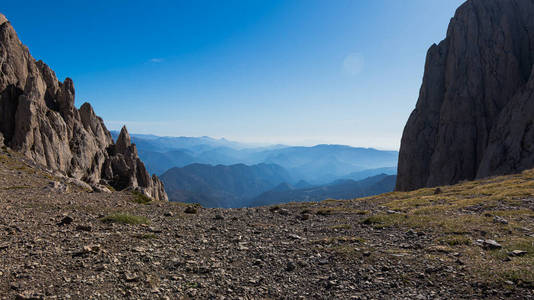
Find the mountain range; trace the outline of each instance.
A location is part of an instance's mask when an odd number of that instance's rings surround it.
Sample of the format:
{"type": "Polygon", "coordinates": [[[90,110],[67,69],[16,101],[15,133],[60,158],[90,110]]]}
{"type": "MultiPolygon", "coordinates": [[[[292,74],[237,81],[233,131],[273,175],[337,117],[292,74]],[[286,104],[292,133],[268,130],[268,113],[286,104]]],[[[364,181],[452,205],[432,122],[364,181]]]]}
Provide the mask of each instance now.
{"type": "Polygon", "coordinates": [[[228,166],[220,165],[214,166],[203,164],[192,164],[181,168],[175,167],[162,174],[161,177],[166,187],[171,201],[175,201],[191,203],[199,203],[205,207],[239,207],[246,206],[246,201],[280,184],[291,180],[289,174],[280,166],[273,164],[261,164],[250,166],[239,164],[228,166]]]}
{"type": "Polygon", "coordinates": [[[396,179],[396,175],[389,175],[381,174],[358,181],[348,179],[346,180],[338,180],[332,183],[315,187],[301,188],[284,183],[269,191],[265,192],[251,200],[249,206],[264,206],[292,202],[304,202],[321,201],[327,199],[352,199],[362,197],[371,196],[393,191],[395,186],[396,179]]]}
{"type": "MultiPolygon", "coordinates": [[[[385,151],[369,148],[358,148],[340,145],[317,145],[312,147],[279,145],[265,146],[257,146],[234,142],[223,139],[215,139],[208,137],[159,137],[152,135],[142,135],[132,134],[132,139],[139,151],[139,155],[146,164],[149,171],[159,175],[173,167],[184,167],[190,164],[226,165],[243,164],[250,165],[265,164],[277,164],[286,170],[293,181],[303,180],[313,184],[320,185],[329,183],[338,179],[353,179],[357,180],[383,173],[390,175],[396,174],[396,168],[398,157],[398,151],[385,151]]],[[[112,136],[117,136],[117,132],[111,132],[112,136]]]]}
{"type": "Polygon", "coordinates": [[[330,198],[343,199],[351,199],[357,197],[373,195],[392,191],[395,183],[395,176],[390,176],[383,174],[359,181],[347,179],[334,182],[326,185],[314,186],[302,180],[290,185],[292,180],[287,171],[277,164],[261,164],[249,166],[242,164],[228,166],[220,165],[214,166],[203,164],[192,164],[181,168],[175,167],[162,174],[161,177],[171,201],[191,203],[198,203],[205,207],[222,207],[226,208],[269,205],[278,203],[310,201],[318,201],[330,198]]]}
{"type": "MultiPolygon", "coordinates": [[[[358,148],[340,145],[317,145],[312,147],[279,145],[265,146],[250,145],[232,141],[207,137],[160,137],[153,135],[132,134],[132,138],[137,147],[140,157],[145,161],[148,170],[160,175],[171,201],[198,203],[206,207],[238,207],[255,206],[294,201],[318,201],[330,198],[352,198],[392,191],[395,176],[396,168],[398,151],[384,151],[368,148],[358,148]]],[[[111,132],[112,136],[117,136],[117,132],[111,132]]]]}

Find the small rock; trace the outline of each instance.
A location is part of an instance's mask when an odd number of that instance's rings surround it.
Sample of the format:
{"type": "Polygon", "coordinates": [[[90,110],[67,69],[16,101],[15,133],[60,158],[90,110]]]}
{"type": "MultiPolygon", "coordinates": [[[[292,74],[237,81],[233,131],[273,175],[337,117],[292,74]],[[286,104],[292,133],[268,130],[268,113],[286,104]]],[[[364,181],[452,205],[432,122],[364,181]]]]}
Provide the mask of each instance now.
{"type": "Polygon", "coordinates": [[[124,275],[124,279],[128,282],[134,282],[139,280],[139,278],[136,274],[126,273],[124,275]]]}
{"type": "Polygon", "coordinates": [[[185,213],[190,214],[195,214],[199,211],[196,210],[198,209],[192,206],[188,206],[184,211],[185,213]]]}
{"type": "Polygon", "coordinates": [[[289,238],[296,240],[300,240],[303,238],[295,234],[289,234],[289,238]]]}
{"type": "Polygon", "coordinates": [[[73,222],[73,218],[69,216],[65,216],[57,225],[59,226],[68,225],[72,223],[73,222]]]}
{"type": "Polygon", "coordinates": [[[42,294],[31,291],[26,291],[16,295],[15,299],[18,300],[39,300],[44,299],[44,296],[42,294]]]}
{"type": "Polygon", "coordinates": [[[224,220],[224,217],[222,215],[218,214],[217,213],[214,217],[215,220],[224,220]]]}
{"type": "Polygon", "coordinates": [[[155,233],[161,233],[163,232],[162,229],[155,227],[150,226],[148,229],[150,232],[155,233]]]}
{"type": "Polygon", "coordinates": [[[434,195],[437,195],[442,193],[442,191],[439,187],[434,190],[434,195]]]}
{"type": "Polygon", "coordinates": [[[290,214],[289,210],[285,209],[279,209],[278,212],[281,216],[282,215],[286,216],[290,214]]]}
{"type": "Polygon", "coordinates": [[[174,215],[174,213],[169,211],[170,212],[166,212],[165,211],[164,216],[169,217],[173,217],[174,215]]]}
{"type": "Polygon", "coordinates": [[[77,225],[76,228],[77,231],[85,231],[90,232],[92,229],[93,228],[89,225],[77,225]]]}
{"type": "Polygon", "coordinates": [[[505,219],[499,216],[495,216],[493,220],[494,223],[506,224],[504,225],[508,224],[508,221],[505,219]]]}
{"type": "Polygon", "coordinates": [[[88,253],[91,252],[98,252],[100,250],[101,246],[100,244],[94,244],[90,245],[87,245],[83,247],[84,252],[88,253]]]}
{"type": "Polygon", "coordinates": [[[482,242],[482,246],[487,249],[499,249],[503,247],[500,244],[494,240],[488,239],[489,240],[485,240],[482,242]]]}
{"type": "Polygon", "coordinates": [[[237,249],[240,251],[245,251],[250,249],[244,245],[246,245],[247,244],[243,242],[239,242],[238,245],[237,249]]]}
{"type": "Polygon", "coordinates": [[[308,220],[309,220],[311,216],[309,216],[311,215],[306,213],[304,214],[300,214],[302,215],[298,216],[299,219],[303,221],[308,220]]]}
{"type": "Polygon", "coordinates": [[[509,255],[514,256],[522,256],[527,254],[527,251],[519,250],[514,250],[510,252],[509,255]]]}
{"type": "Polygon", "coordinates": [[[334,280],[329,280],[326,285],[326,289],[330,289],[335,287],[337,284],[338,283],[334,280]]]}
{"type": "Polygon", "coordinates": [[[285,270],[289,272],[291,272],[295,270],[296,268],[296,264],[292,261],[288,261],[287,266],[286,264],[286,268],[285,270]]]}
{"type": "Polygon", "coordinates": [[[68,186],[66,184],[56,181],[53,181],[49,182],[48,186],[45,187],[45,189],[51,191],[55,193],[67,193],[69,190],[68,186]]]}
{"type": "Polygon", "coordinates": [[[270,212],[274,212],[280,209],[280,207],[278,206],[272,206],[274,207],[270,207],[269,210],[270,212]]]}
{"type": "Polygon", "coordinates": [[[133,249],[134,252],[142,253],[146,252],[146,248],[139,246],[135,247],[133,249]]]}

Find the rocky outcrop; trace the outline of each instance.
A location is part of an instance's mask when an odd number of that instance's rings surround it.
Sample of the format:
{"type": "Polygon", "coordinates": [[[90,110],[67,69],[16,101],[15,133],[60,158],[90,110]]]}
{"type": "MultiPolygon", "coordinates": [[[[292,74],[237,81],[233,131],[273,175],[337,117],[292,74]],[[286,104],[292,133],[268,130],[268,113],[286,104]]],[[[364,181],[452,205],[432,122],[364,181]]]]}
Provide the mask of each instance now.
{"type": "Polygon", "coordinates": [[[168,200],[162,183],[156,175],[150,177],[142,161],[139,159],[136,146],[131,143],[131,139],[126,127],[123,127],[115,144],[108,147],[108,152],[112,154],[105,162],[103,168],[104,178],[108,178],[115,183],[115,187],[119,189],[130,188],[140,188],[149,189],[151,198],[162,199],[168,200]]]}
{"type": "Polygon", "coordinates": [[[134,188],[157,200],[168,200],[162,184],[156,176],[150,177],[143,163],[139,160],[135,146],[131,144],[127,130],[123,128],[124,135],[115,144],[102,119],[95,114],[90,104],[84,103],[78,110],[75,106],[75,91],[73,81],[68,78],[62,83],[58,81],[54,72],[43,61],[36,61],[30,54],[28,49],[20,42],[15,31],[8,20],[0,13],[0,133],[3,138],[3,143],[38,163],[75,179],[82,180],[98,190],[102,190],[101,185],[106,184],[118,189],[134,188]]]}
{"type": "Polygon", "coordinates": [[[408,121],[402,138],[398,169],[397,190],[410,190],[422,187],[452,184],[464,180],[517,172],[534,166],[534,74],[532,69],[534,61],[534,0],[469,0],[458,9],[448,28],[446,39],[438,45],[433,45],[428,52],[423,82],[417,104],[408,121]]]}

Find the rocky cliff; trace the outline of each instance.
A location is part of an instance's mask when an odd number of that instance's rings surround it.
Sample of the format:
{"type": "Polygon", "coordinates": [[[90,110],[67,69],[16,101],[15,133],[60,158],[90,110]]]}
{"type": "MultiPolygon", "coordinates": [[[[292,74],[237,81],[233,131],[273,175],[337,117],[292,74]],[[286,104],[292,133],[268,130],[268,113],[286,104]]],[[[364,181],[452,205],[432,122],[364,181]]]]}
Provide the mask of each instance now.
{"type": "Polygon", "coordinates": [[[54,72],[43,61],[36,61],[30,54],[29,50],[20,42],[15,31],[6,17],[0,13],[0,141],[11,148],[22,153],[37,163],[68,176],[85,182],[97,190],[106,190],[102,185],[107,184],[117,189],[133,188],[157,200],[168,200],[160,180],[156,176],[150,177],[143,163],[139,160],[135,146],[131,144],[127,130],[124,127],[116,145],[101,119],[95,114],[90,104],[84,103],[78,110],[75,106],[75,91],[73,81],[68,78],[62,83],[58,81],[54,72]]]}
{"type": "Polygon", "coordinates": [[[420,187],[452,184],[460,181],[495,175],[511,173],[534,167],[534,54],[534,0],[469,0],[459,8],[450,23],[445,40],[429,49],[426,62],[424,77],[417,104],[408,121],[403,134],[399,158],[397,190],[412,190],[420,187]]]}

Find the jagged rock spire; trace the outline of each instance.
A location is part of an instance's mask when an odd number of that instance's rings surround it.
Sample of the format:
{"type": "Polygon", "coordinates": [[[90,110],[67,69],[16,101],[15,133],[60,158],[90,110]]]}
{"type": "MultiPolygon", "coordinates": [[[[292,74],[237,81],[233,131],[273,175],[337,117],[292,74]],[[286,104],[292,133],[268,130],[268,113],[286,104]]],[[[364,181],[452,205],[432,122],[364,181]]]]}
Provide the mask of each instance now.
{"type": "Polygon", "coordinates": [[[116,149],[117,153],[121,153],[123,154],[128,152],[131,146],[131,138],[126,127],[127,126],[123,126],[117,139],[116,144],[116,149]]]}

